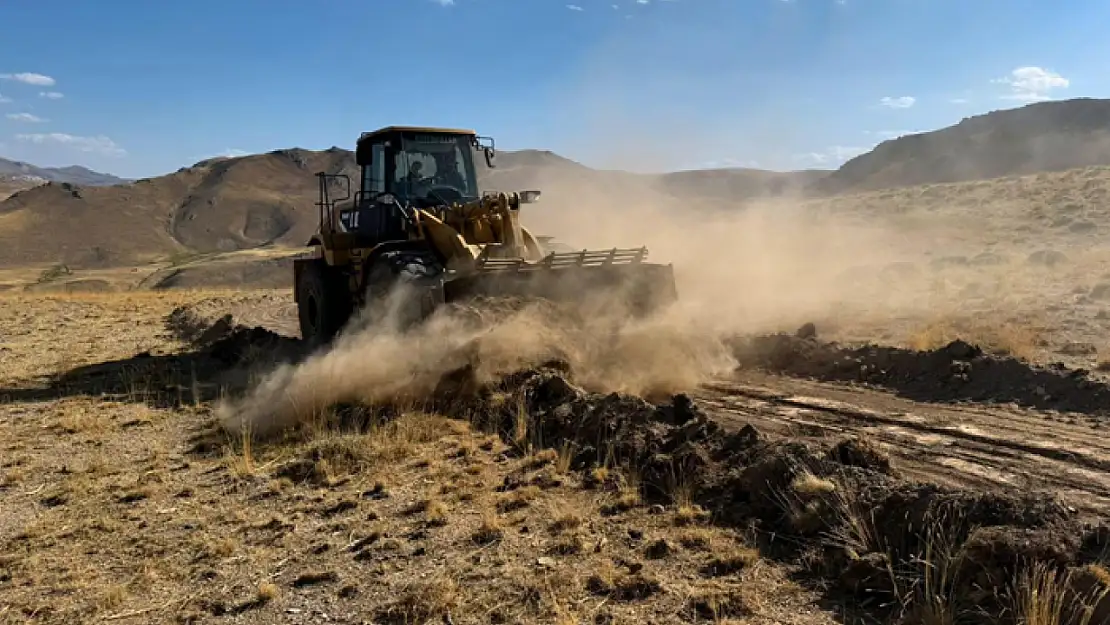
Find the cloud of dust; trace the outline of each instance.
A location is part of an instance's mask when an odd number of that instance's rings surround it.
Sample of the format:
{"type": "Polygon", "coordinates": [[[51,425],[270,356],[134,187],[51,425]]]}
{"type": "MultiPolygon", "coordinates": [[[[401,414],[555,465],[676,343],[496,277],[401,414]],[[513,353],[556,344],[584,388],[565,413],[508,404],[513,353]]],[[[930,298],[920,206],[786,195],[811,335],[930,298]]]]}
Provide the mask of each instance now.
{"type": "MultiPolygon", "coordinates": [[[[706,340],[701,332],[660,317],[631,321],[619,313],[582,315],[552,303],[524,302],[513,309],[494,311],[492,320],[478,321],[471,314],[475,309],[444,307],[421,324],[404,332],[389,323],[362,326],[357,318],[328,350],[317,353],[298,365],[282,365],[269,374],[243,398],[222,402],[217,411],[225,429],[237,432],[248,426],[253,434],[265,437],[294,424],[313,421],[333,405],[346,402],[416,404],[430,396],[445,375],[471,365],[478,380],[487,382],[516,371],[556,358],[569,363],[578,383],[589,389],[643,394],[668,393],[691,387],[705,376],[722,373],[733,366],[732,356],[718,342],[706,340]]],[[[618,310],[598,300],[592,308],[618,310]]]]}
{"type": "Polygon", "coordinates": [[[623,187],[585,182],[575,175],[553,170],[544,173],[540,186],[546,193],[538,204],[526,206],[523,221],[535,234],[549,235],[573,248],[648,247],[651,261],[674,264],[680,300],[671,320],[713,334],[790,330],[807,321],[863,311],[893,313],[923,304],[917,296],[899,295],[908,284],[903,276],[901,291],[884,290],[881,283],[869,283],[860,276],[873,275],[927,246],[927,241],[891,223],[822,211],[797,199],[783,198],[741,204],[724,200],[688,200],[672,197],[645,184],[626,183],[623,187]]]}
{"type": "MultiPolygon", "coordinates": [[[[573,309],[540,301],[493,311],[486,322],[476,323],[466,309],[445,308],[406,334],[377,325],[349,327],[330,350],[315,355],[299,365],[278,367],[244,398],[220,407],[224,427],[235,431],[246,424],[261,436],[314,417],[338,402],[417,402],[431,394],[444,376],[468,364],[486,382],[556,357],[570,363],[576,382],[599,392],[618,391],[646,395],[687,391],[708,378],[726,374],[736,365],[725,339],[740,333],[793,330],[806,321],[821,321],[866,313],[891,315],[930,306],[922,291],[890,289],[886,283],[859,279],[858,267],[867,279],[914,247],[912,232],[810,209],[797,201],[779,200],[740,206],[692,207],[641,184],[598,185],[552,170],[543,175],[551,196],[527,207],[526,221],[534,231],[590,248],[648,246],[656,262],[674,263],[680,302],[648,318],[630,319],[615,302],[616,292],[585,293],[573,309]]],[[[928,279],[896,276],[902,287],[928,279]]]]}

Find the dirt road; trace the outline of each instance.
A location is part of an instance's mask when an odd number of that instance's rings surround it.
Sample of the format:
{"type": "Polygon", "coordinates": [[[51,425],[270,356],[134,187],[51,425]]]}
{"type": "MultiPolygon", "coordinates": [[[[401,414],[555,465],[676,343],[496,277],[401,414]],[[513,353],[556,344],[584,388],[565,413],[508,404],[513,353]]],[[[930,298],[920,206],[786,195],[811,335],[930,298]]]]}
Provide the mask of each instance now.
{"type": "Polygon", "coordinates": [[[712,382],[692,394],[706,410],[729,425],[740,426],[750,423],[762,432],[798,438],[819,438],[857,434],[869,437],[890,454],[895,469],[908,478],[948,485],[1017,491],[1048,490],[1082,511],[1105,512],[1110,504],[1110,441],[1099,418],[1000,406],[930,404],[904,399],[886,392],[747,371],[735,381],[712,382]]]}

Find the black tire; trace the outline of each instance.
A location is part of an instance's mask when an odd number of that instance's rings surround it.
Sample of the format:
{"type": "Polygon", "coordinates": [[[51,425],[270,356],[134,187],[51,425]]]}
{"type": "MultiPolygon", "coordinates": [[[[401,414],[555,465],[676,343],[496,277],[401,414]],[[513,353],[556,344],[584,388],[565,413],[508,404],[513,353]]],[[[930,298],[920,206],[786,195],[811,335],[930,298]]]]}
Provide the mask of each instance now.
{"type": "Polygon", "coordinates": [[[302,339],[312,348],[330,343],[347,322],[351,312],[351,308],[346,285],[323,262],[313,262],[306,265],[300,274],[298,288],[298,315],[302,339]]]}
{"type": "Polygon", "coordinates": [[[372,262],[367,270],[365,285],[365,314],[372,325],[388,324],[390,330],[404,331],[423,321],[444,303],[443,267],[430,253],[418,251],[393,251],[382,253],[372,262]],[[395,312],[389,309],[396,305],[395,312]]]}

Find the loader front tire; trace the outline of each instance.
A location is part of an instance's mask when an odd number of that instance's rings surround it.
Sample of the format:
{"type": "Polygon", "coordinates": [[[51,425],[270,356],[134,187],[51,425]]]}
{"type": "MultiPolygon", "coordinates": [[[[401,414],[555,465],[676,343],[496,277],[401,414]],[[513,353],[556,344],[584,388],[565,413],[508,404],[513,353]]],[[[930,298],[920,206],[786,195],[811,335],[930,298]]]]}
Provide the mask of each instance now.
{"type": "Polygon", "coordinates": [[[312,262],[304,267],[300,274],[298,286],[298,315],[302,340],[312,349],[330,343],[347,322],[351,310],[347,290],[342,282],[336,278],[325,264],[320,262],[312,262]]]}

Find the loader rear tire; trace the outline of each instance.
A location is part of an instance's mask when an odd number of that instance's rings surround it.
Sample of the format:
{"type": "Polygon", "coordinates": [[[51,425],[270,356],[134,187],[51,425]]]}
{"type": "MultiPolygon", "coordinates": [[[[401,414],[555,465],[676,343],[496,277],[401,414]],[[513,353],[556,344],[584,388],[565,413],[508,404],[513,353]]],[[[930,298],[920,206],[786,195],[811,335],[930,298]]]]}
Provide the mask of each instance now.
{"type": "Polygon", "coordinates": [[[305,266],[300,275],[298,287],[298,314],[302,340],[312,349],[330,343],[346,323],[351,313],[351,308],[346,287],[324,263],[314,262],[305,266]]]}

